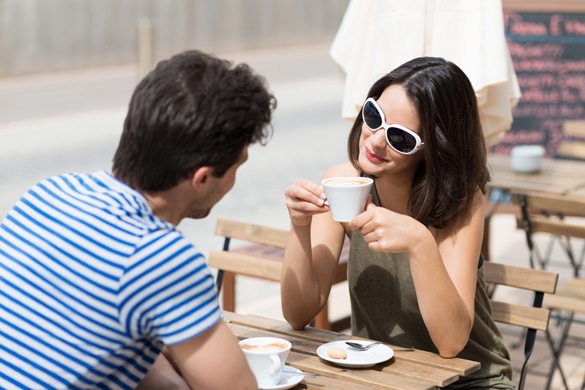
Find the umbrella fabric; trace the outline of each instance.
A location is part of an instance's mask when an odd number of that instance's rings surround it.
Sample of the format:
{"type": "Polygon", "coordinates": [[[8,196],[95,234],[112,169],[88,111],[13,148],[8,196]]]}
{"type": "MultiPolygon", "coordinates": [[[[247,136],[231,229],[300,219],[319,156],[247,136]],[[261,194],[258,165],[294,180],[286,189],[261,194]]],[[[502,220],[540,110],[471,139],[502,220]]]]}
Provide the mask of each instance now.
{"type": "Polygon", "coordinates": [[[422,56],[433,56],[442,57],[457,64],[468,76],[476,93],[482,126],[488,146],[494,145],[505,131],[509,130],[512,122],[512,110],[521,96],[520,90],[507,45],[504,32],[502,0],[351,0],[330,49],[330,54],[346,74],[342,111],[342,117],[351,120],[355,119],[366,97],[369,87],[380,77],[408,60],[422,56]]]}

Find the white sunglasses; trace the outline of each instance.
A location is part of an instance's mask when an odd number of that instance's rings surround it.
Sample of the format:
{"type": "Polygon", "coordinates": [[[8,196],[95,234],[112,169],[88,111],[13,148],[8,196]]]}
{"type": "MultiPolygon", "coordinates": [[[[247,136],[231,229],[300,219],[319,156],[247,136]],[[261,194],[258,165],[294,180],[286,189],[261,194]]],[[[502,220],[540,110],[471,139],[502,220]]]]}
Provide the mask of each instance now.
{"type": "Polygon", "coordinates": [[[402,154],[409,155],[415,153],[425,145],[418,134],[411,130],[399,124],[387,124],[385,119],[384,112],[373,98],[368,98],[365,102],[362,109],[362,118],[367,127],[372,131],[375,132],[382,128],[386,129],[386,136],[387,142],[393,149],[402,154]]]}

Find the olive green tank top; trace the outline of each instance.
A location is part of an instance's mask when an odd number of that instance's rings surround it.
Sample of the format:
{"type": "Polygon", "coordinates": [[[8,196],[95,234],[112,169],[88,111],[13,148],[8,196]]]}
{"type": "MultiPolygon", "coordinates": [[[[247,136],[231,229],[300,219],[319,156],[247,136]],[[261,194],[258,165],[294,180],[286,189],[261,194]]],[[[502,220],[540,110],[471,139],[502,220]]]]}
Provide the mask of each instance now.
{"type": "MultiPolygon", "coordinates": [[[[404,253],[385,253],[370,251],[359,230],[350,234],[350,252],[348,266],[348,278],[352,315],[351,320],[353,335],[383,341],[399,346],[413,346],[418,349],[434,352],[438,352],[432,341],[421,316],[410,271],[408,255],[404,253]]],[[[475,319],[468,343],[458,357],[481,362],[481,370],[464,377],[447,388],[453,389],[468,388],[514,389],[515,385],[511,382],[512,370],[509,354],[505,346],[502,335],[492,319],[491,308],[486,290],[483,268],[480,263],[478,270],[475,303],[475,319]]],[[[374,203],[379,204],[373,188],[374,203]]],[[[447,321],[444,326],[449,326],[447,321]]]]}

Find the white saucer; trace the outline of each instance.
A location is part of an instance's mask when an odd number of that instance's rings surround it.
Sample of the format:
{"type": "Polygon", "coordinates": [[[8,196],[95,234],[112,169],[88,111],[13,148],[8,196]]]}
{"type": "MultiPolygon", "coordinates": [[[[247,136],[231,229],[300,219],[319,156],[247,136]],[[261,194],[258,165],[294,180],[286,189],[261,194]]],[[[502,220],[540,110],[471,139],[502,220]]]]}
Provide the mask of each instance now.
{"type": "Polygon", "coordinates": [[[258,390],[283,390],[290,389],[300,383],[303,379],[303,375],[300,375],[301,371],[291,366],[285,365],[286,371],[283,371],[281,380],[279,384],[274,386],[266,387],[262,387],[258,390]]]}
{"type": "MultiPolygon", "coordinates": [[[[360,368],[370,367],[390,359],[394,356],[394,351],[389,347],[385,345],[378,345],[366,351],[360,351],[345,344],[346,341],[356,341],[354,340],[341,340],[321,345],[317,350],[318,356],[322,359],[340,366],[347,367],[360,368]],[[338,359],[332,358],[328,355],[327,350],[332,347],[337,347],[346,350],[347,354],[346,359],[338,359]]],[[[359,341],[362,344],[366,345],[372,342],[359,341]]]]}

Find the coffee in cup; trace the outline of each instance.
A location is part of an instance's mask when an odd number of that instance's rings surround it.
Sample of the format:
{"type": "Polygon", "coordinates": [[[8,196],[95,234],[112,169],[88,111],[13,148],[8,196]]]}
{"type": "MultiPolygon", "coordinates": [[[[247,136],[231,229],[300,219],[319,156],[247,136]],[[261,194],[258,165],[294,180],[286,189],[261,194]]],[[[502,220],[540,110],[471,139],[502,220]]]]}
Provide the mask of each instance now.
{"type": "Polygon", "coordinates": [[[259,388],[268,388],[276,386],[280,383],[282,376],[282,371],[291,348],[291,343],[287,340],[274,337],[254,337],[241,340],[239,344],[257,381],[259,388]]]}
{"type": "Polygon", "coordinates": [[[333,219],[340,222],[348,222],[364,211],[365,203],[368,197],[373,181],[371,178],[361,177],[331,177],[333,178],[324,179],[321,183],[327,197],[327,201],[331,211],[333,219]]]}

